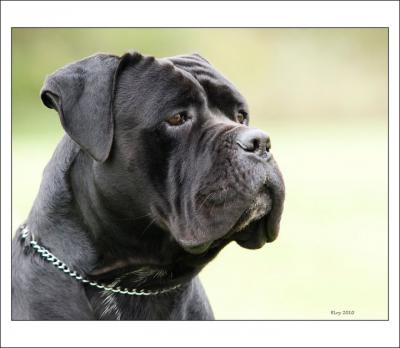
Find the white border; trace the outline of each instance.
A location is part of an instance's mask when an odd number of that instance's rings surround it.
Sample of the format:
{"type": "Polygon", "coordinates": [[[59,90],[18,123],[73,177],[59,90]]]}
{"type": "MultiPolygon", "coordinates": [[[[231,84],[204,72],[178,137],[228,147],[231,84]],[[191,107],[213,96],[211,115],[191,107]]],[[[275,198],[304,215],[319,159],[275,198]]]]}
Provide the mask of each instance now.
{"type": "Polygon", "coordinates": [[[399,289],[399,204],[399,118],[399,64],[399,24],[398,20],[399,2],[377,1],[307,2],[137,2],[2,2],[1,25],[1,116],[2,165],[1,200],[2,204],[1,225],[2,296],[1,309],[2,346],[55,346],[55,342],[59,342],[60,346],[212,346],[295,346],[300,347],[329,346],[398,347],[399,289]],[[10,57],[10,28],[17,26],[170,26],[256,26],[257,27],[312,26],[371,26],[390,27],[390,245],[390,321],[384,322],[169,322],[10,322],[10,239],[11,235],[10,204],[11,191],[10,178],[10,95],[11,66],[10,57]]]}

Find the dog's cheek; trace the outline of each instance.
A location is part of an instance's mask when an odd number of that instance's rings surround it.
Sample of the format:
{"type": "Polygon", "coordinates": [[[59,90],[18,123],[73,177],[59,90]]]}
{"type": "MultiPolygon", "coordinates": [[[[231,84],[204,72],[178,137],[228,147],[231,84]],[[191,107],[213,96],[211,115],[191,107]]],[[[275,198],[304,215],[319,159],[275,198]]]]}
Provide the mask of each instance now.
{"type": "Polygon", "coordinates": [[[139,144],[141,144],[140,155],[143,158],[137,159],[142,163],[141,167],[151,182],[157,190],[164,190],[168,173],[168,166],[173,148],[175,144],[170,139],[166,138],[162,132],[158,129],[154,130],[144,130],[141,132],[139,144]]]}

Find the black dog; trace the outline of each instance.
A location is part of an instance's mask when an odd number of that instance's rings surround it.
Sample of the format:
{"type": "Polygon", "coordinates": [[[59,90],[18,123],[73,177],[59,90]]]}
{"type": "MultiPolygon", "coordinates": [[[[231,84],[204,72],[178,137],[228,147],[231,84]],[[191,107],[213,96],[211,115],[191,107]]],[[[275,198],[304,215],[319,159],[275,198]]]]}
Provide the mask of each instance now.
{"type": "Polygon", "coordinates": [[[119,319],[213,319],[213,314],[197,274],[228,242],[235,241],[245,248],[259,248],[277,237],[284,198],[284,184],[279,170],[271,154],[269,136],[260,130],[248,127],[248,109],[244,99],[235,88],[203,58],[197,54],[160,59],[129,53],[121,57],[105,54],[98,54],[66,66],[48,77],[41,92],[42,100],[46,106],[57,110],[66,133],[45,170],[40,190],[25,225],[21,227],[13,241],[12,318],[17,319],[44,320],[119,319]]]}

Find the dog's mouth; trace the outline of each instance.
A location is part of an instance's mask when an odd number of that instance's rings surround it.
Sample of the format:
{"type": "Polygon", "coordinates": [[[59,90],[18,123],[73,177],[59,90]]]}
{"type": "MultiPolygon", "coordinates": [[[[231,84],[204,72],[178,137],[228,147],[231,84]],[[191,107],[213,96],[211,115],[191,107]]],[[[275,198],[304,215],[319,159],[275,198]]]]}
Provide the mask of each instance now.
{"type": "Polygon", "coordinates": [[[266,243],[273,242],[279,234],[280,220],[283,208],[284,194],[283,185],[276,187],[270,187],[265,186],[258,194],[254,200],[250,205],[243,213],[230,231],[221,238],[213,241],[209,241],[196,246],[185,247],[184,249],[191,254],[202,254],[206,253],[210,250],[224,246],[230,242],[235,240],[242,247],[250,249],[256,249],[260,248],[266,243]]]}

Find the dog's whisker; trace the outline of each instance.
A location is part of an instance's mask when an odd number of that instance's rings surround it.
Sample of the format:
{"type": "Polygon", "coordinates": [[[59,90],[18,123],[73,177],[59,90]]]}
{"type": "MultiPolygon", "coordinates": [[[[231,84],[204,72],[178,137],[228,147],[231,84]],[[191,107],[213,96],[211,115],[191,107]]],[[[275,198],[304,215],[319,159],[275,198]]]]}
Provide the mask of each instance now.
{"type": "Polygon", "coordinates": [[[213,196],[215,196],[217,192],[211,192],[211,193],[207,195],[207,196],[200,205],[198,209],[196,210],[199,211],[200,211],[202,207],[211,196],[215,197],[213,196]]]}
{"type": "Polygon", "coordinates": [[[153,218],[147,226],[141,233],[142,237],[146,231],[155,223],[156,219],[157,218],[153,218]]]}
{"type": "Polygon", "coordinates": [[[119,221],[134,221],[145,218],[146,217],[148,217],[152,215],[151,213],[147,213],[147,214],[132,218],[119,218],[114,220],[119,221]]]}

